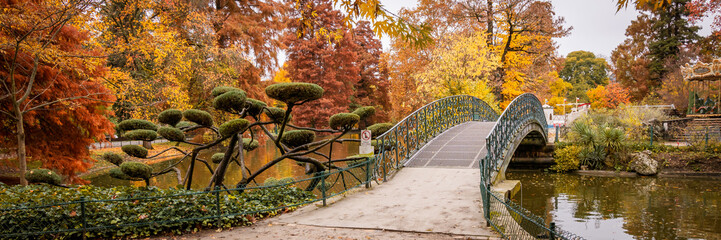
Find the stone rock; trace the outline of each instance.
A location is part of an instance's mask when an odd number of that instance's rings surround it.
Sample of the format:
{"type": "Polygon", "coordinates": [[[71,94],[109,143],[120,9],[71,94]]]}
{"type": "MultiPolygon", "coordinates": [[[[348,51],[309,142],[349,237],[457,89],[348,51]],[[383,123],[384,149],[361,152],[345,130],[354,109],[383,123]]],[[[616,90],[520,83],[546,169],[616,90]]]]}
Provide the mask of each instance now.
{"type": "Polygon", "coordinates": [[[650,150],[645,150],[645,151],[632,154],[633,160],[632,167],[635,172],[640,175],[649,176],[658,174],[658,162],[654,159],[652,159],[650,155],[652,154],[650,150]]]}

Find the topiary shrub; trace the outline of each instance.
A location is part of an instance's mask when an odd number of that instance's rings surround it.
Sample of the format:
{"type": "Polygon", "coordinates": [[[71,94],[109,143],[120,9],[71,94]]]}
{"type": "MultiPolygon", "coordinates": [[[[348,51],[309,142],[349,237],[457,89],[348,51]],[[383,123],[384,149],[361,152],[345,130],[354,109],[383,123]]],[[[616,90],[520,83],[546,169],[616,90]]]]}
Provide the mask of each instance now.
{"type": "Polygon", "coordinates": [[[300,102],[316,100],[322,97],[324,92],[323,88],[315,84],[309,83],[296,83],[293,82],[289,83],[280,83],[271,85],[266,87],[265,91],[268,96],[274,99],[278,100],[287,104],[292,105],[300,102]]]}
{"type": "Polygon", "coordinates": [[[364,107],[360,107],[354,110],[352,113],[357,115],[361,118],[359,119],[366,119],[369,117],[370,117],[375,114],[375,107],[371,106],[362,106],[364,107]]]}
{"type": "Polygon", "coordinates": [[[125,138],[133,140],[152,141],[156,139],[158,135],[157,134],[154,130],[140,129],[136,129],[138,130],[134,130],[126,132],[123,136],[125,138]]]}
{"type": "Polygon", "coordinates": [[[246,100],[247,98],[244,92],[236,91],[229,91],[218,96],[214,98],[213,103],[213,107],[216,109],[227,112],[240,112],[246,104],[246,100]]]}
{"type": "Polygon", "coordinates": [[[372,132],[372,137],[374,138],[379,136],[391,129],[394,125],[391,123],[376,123],[378,124],[374,124],[366,128],[372,132]]]}
{"type": "Polygon", "coordinates": [[[268,117],[274,122],[278,123],[282,122],[284,117],[285,117],[285,112],[287,112],[283,109],[275,107],[270,107],[265,109],[268,110],[265,112],[268,117]]]}
{"type": "Polygon", "coordinates": [[[250,98],[246,99],[246,106],[248,107],[247,111],[248,115],[252,116],[256,116],[260,114],[263,108],[267,106],[267,104],[266,103],[255,99],[250,98]]]}
{"type": "Polygon", "coordinates": [[[209,127],[213,125],[213,122],[212,117],[208,112],[200,110],[194,109],[190,109],[183,112],[183,116],[189,121],[193,122],[199,125],[209,127]]]}
{"type": "Polygon", "coordinates": [[[121,171],[128,176],[132,178],[137,178],[146,180],[146,181],[150,179],[152,175],[152,167],[144,163],[138,162],[126,162],[120,165],[120,167],[121,171]]]}
{"type": "Polygon", "coordinates": [[[126,174],[118,167],[119,168],[112,168],[109,172],[109,176],[117,179],[126,180],[136,180],[138,179],[134,179],[126,174]]]}
{"type": "Polygon", "coordinates": [[[226,86],[218,86],[220,87],[215,87],[211,92],[212,97],[216,97],[221,95],[227,92],[234,91],[245,93],[246,92],[238,88],[226,86]]]}
{"type": "Polygon", "coordinates": [[[158,121],[161,123],[169,125],[174,127],[182,120],[183,116],[183,115],[182,111],[175,109],[169,109],[162,111],[158,116],[158,121]]]}
{"type": "Polygon", "coordinates": [[[135,145],[126,145],[121,147],[122,151],[131,156],[139,158],[146,158],[148,153],[148,150],[141,146],[135,145]]]}
{"type": "Polygon", "coordinates": [[[220,134],[224,137],[228,137],[241,132],[245,130],[248,126],[250,122],[244,119],[235,119],[224,123],[218,128],[220,134]]]}
{"type": "Polygon", "coordinates": [[[565,172],[577,170],[579,168],[581,153],[583,148],[579,146],[568,146],[563,148],[559,149],[558,148],[554,150],[554,162],[557,164],[553,166],[550,169],[557,172],[565,172]]]}
{"type": "Polygon", "coordinates": [[[115,165],[118,166],[123,163],[123,159],[120,155],[113,152],[105,152],[101,157],[102,159],[115,165]]]}
{"type": "Polygon", "coordinates": [[[251,151],[259,147],[259,142],[256,140],[248,138],[243,138],[243,148],[247,151],[251,151]]]}
{"type": "Polygon", "coordinates": [[[263,186],[269,186],[280,185],[289,184],[296,180],[295,179],[291,177],[287,177],[279,179],[277,179],[273,177],[269,177],[263,181],[263,186]]]}
{"type": "Polygon", "coordinates": [[[139,129],[143,129],[150,130],[154,131],[157,130],[157,126],[151,122],[149,121],[137,119],[128,119],[130,120],[125,120],[120,122],[116,127],[118,129],[122,131],[129,131],[139,129]]]}
{"type": "Polygon", "coordinates": [[[212,155],[211,160],[213,163],[218,164],[222,161],[225,155],[224,153],[216,153],[212,155]]]}
{"type": "Polygon", "coordinates": [[[185,134],[179,129],[172,127],[160,127],[158,130],[158,134],[164,138],[170,141],[183,142],[185,141],[185,134]]]}
{"type": "Polygon", "coordinates": [[[315,139],[315,132],[308,130],[292,130],[284,133],[279,141],[287,146],[293,148],[306,144],[313,142],[315,139]]]}
{"type": "Polygon", "coordinates": [[[175,127],[179,128],[180,129],[193,127],[198,125],[192,122],[186,121],[180,121],[175,127]]]}
{"type": "Polygon", "coordinates": [[[351,113],[340,113],[332,115],[329,119],[329,124],[331,128],[336,130],[343,129],[351,129],[355,124],[359,122],[360,118],[358,115],[351,113]]]}
{"type": "Polygon", "coordinates": [[[41,168],[37,169],[32,169],[25,173],[26,180],[30,183],[44,183],[54,185],[60,185],[62,182],[62,177],[53,171],[48,169],[41,168]]]}

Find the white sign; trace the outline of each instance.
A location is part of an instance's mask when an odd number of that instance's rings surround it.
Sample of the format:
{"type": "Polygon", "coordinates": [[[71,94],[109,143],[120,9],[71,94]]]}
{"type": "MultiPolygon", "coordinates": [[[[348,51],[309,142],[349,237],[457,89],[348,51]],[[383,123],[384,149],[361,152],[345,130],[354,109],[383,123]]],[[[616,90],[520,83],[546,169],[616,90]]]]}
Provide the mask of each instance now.
{"type": "Polygon", "coordinates": [[[367,130],[362,130],[360,135],[361,137],[361,143],[359,147],[359,154],[371,154],[374,152],[374,148],[371,144],[371,135],[372,137],[371,131],[367,130]]]}

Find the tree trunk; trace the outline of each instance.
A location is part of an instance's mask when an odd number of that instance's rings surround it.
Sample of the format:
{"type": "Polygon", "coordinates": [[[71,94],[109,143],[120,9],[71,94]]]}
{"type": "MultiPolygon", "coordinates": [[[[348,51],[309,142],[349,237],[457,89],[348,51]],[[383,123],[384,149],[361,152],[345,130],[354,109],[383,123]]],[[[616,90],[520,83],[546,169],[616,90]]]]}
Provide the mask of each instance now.
{"type": "Polygon", "coordinates": [[[150,141],[142,141],[142,146],[145,148],[151,150],[149,149],[153,149],[152,144],[152,142],[150,141]]]}
{"type": "Polygon", "coordinates": [[[493,0],[487,0],[487,10],[486,14],[487,18],[487,45],[490,49],[494,44],[493,39],[494,30],[493,5],[493,0]]]}
{"type": "Polygon", "coordinates": [[[27,170],[26,150],[25,141],[25,133],[24,128],[23,115],[18,106],[17,105],[15,111],[17,119],[17,126],[16,124],[17,132],[17,150],[18,166],[20,171],[19,174],[20,184],[27,187],[28,183],[25,177],[25,174],[27,170]]]}

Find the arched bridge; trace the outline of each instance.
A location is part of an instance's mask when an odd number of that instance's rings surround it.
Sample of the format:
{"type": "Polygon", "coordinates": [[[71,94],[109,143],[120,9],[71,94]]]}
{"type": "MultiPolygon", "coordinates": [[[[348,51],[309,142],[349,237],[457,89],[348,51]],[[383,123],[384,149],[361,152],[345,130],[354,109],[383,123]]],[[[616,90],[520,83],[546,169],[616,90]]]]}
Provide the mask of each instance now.
{"type": "Polygon", "coordinates": [[[527,93],[519,96],[509,104],[507,108],[500,115],[481,99],[465,95],[447,97],[433,102],[412,113],[387,132],[377,138],[376,175],[386,179],[404,166],[411,167],[442,167],[465,168],[480,168],[486,184],[495,184],[505,179],[505,172],[515,151],[520,144],[545,146],[547,138],[547,125],[541,104],[535,95],[527,93]]]}

